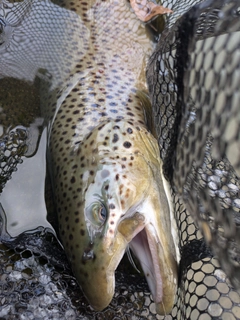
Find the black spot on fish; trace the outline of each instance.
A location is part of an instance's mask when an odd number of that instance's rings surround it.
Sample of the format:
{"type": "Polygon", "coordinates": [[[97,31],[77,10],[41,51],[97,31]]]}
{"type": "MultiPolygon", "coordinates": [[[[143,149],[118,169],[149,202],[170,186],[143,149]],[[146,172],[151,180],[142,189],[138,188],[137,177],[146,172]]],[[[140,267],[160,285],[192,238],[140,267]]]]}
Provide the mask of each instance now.
{"type": "Polygon", "coordinates": [[[106,124],[102,124],[102,125],[98,127],[99,132],[105,125],[106,124]]]}
{"type": "Polygon", "coordinates": [[[91,104],[92,109],[93,108],[97,108],[101,106],[100,105],[95,103],[91,104]]]}
{"type": "Polygon", "coordinates": [[[81,229],[80,228],[80,233],[83,237],[85,234],[85,230],[81,229]]]}
{"type": "Polygon", "coordinates": [[[71,183],[75,183],[76,180],[75,177],[72,177],[70,181],[71,183]]]}
{"type": "Polygon", "coordinates": [[[86,140],[90,138],[89,137],[92,135],[92,132],[91,132],[87,135],[86,140]]]}
{"type": "Polygon", "coordinates": [[[73,239],[73,235],[71,233],[69,236],[69,240],[72,240],[73,239]]]}
{"type": "Polygon", "coordinates": [[[131,147],[131,143],[127,141],[126,140],[123,144],[124,147],[126,148],[130,148],[131,147]]]}
{"type": "Polygon", "coordinates": [[[102,116],[107,116],[107,113],[105,112],[100,112],[99,115],[102,116]]]}
{"type": "Polygon", "coordinates": [[[110,204],[109,205],[109,209],[115,209],[115,205],[112,203],[110,204]]]}
{"type": "Polygon", "coordinates": [[[119,139],[118,135],[115,133],[112,140],[113,143],[116,143],[119,139]]]}
{"type": "Polygon", "coordinates": [[[133,131],[131,128],[127,128],[127,132],[130,134],[134,132],[133,131]]]}

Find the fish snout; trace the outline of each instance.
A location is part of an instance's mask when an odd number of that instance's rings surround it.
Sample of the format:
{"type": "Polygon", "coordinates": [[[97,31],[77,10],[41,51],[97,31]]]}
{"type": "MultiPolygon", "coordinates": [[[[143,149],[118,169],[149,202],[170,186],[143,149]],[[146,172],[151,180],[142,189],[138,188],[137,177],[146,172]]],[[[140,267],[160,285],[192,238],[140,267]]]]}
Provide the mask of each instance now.
{"type": "Polygon", "coordinates": [[[86,298],[91,306],[97,311],[101,311],[107,307],[110,303],[113,297],[115,289],[115,278],[114,271],[112,272],[106,268],[102,266],[101,269],[98,267],[87,277],[83,274],[79,280],[79,283],[86,298]]]}
{"type": "Polygon", "coordinates": [[[127,248],[128,244],[145,226],[145,217],[139,213],[135,213],[133,216],[123,219],[119,224],[114,238],[103,238],[101,242],[97,245],[93,251],[83,254],[82,260],[86,257],[85,264],[88,275],[87,279],[81,275],[79,282],[86,297],[89,302],[94,309],[99,311],[102,310],[108,306],[112,299],[115,291],[115,272],[127,248]],[[93,255],[95,259],[92,259],[93,255]]]}
{"type": "Polygon", "coordinates": [[[80,263],[72,264],[72,269],[83,292],[90,305],[97,311],[101,311],[109,305],[114,295],[115,289],[115,271],[119,264],[124,254],[127,245],[126,241],[120,233],[117,233],[114,238],[109,242],[107,238],[103,237],[100,239],[95,239],[95,241],[90,248],[89,246],[83,251],[80,263]]]}

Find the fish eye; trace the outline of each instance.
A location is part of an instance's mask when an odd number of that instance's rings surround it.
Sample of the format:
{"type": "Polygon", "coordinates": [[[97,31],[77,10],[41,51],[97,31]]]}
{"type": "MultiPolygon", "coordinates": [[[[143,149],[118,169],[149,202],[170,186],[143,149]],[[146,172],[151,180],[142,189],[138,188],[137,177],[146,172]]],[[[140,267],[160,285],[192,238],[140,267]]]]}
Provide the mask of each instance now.
{"type": "Polygon", "coordinates": [[[95,225],[99,227],[103,225],[107,218],[107,210],[103,203],[102,203],[98,201],[94,202],[90,205],[87,207],[86,212],[87,218],[95,225]]]}
{"type": "Polygon", "coordinates": [[[101,205],[103,206],[100,208],[98,213],[99,217],[100,220],[105,221],[107,216],[107,212],[105,206],[101,205]]]}

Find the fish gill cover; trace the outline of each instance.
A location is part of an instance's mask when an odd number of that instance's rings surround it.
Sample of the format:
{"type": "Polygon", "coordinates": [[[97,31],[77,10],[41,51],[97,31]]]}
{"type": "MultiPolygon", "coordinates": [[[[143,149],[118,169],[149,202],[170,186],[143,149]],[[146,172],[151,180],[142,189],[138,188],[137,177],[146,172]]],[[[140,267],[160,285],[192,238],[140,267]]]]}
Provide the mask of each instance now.
{"type": "MultiPolygon", "coordinates": [[[[154,114],[155,126],[164,166],[164,175],[171,182],[174,211],[180,239],[179,244],[181,255],[179,274],[179,286],[174,307],[170,315],[164,317],[156,314],[154,304],[145,281],[142,277],[126,268],[123,262],[116,274],[116,290],[112,303],[103,312],[94,312],[83,296],[71,272],[63,251],[53,235],[42,229],[32,234],[22,234],[10,242],[4,229],[4,215],[1,210],[2,243],[0,247],[1,274],[0,279],[0,318],[5,319],[174,319],[240,319],[239,272],[239,237],[238,233],[240,204],[239,189],[239,168],[240,164],[239,149],[239,66],[240,25],[239,13],[240,1],[204,1],[199,4],[195,1],[164,1],[162,5],[173,10],[173,14],[167,18],[167,24],[149,64],[147,76],[154,114]]],[[[1,83],[1,100],[0,181],[3,190],[7,182],[28,156],[34,154],[37,143],[35,137],[30,144],[28,136],[41,129],[41,122],[26,130],[20,126],[9,128],[9,124],[3,125],[11,115],[5,115],[4,105],[15,106],[21,102],[12,100],[11,94],[21,84],[16,84],[14,90],[3,90],[5,78],[1,83]]],[[[12,10],[0,18],[2,39],[0,48],[4,48],[5,30],[8,20],[12,21],[7,31],[24,22],[19,15],[17,21],[11,15],[12,10]]],[[[2,59],[0,51],[0,73],[8,64],[6,58],[2,59]]],[[[29,100],[33,92],[24,88],[23,92],[28,93],[25,102],[29,100]]],[[[31,2],[26,0],[26,5],[30,9],[31,2]]],[[[45,3],[39,1],[39,11],[41,7],[45,3]]]]}

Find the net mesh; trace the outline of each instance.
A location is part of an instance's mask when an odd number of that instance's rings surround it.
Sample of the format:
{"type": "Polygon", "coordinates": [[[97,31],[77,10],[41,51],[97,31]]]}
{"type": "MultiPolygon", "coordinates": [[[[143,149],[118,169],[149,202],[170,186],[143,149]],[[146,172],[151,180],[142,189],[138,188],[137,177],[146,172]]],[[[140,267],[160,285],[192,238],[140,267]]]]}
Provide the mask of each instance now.
{"type": "MultiPolygon", "coordinates": [[[[42,228],[31,234],[23,234],[9,242],[3,238],[0,247],[0,319],[193,319],[240,319],[240,297],[237,291],[239,287],[239,238],[238,233],[240,200],[239,199],[239,114],[238,110],[239,94],[239,27],[239,13],[240,1],[206,1],[199,4],[195,1],[164,1],[163,5],[174,10],[174,15],[170,16],[156,49],[150,60],[147,77],[153,106],[155,125],[164,165],[165,176],[171,183],[175,216],[179,233],[181,258],[179,270],[179,286],[174,307],[170,315],[164,316],[157,315],[148,287],[143,276],[136,273],[125,258],[116,272],[116,289],[114,298],[108,308],[101,312],[94,312],[85,300],[72,274],[64,252],[54,237],[42,228]],[[208,247],[202,235],[208,241],[208,247]]],[[[23,159],[29,144],[30,130],[17,127],[9,128],[7,124],[0,137],[0,184],[1,190],[23,159]]],[[[3,97],[4,87],[1,79],[0,96],[1,106],[7,105],[9,98],[3,97]]],[[[3,219],[0,228],[5,228],[3,219]]],[[[21,108],[18,100],[16,107],[21,108]]],[[[25,95],[25,102],[29,95],[25,95]]]]}
{"type": "Polygon", "coordinates": [[[153,57],[149,69],[150,87],[159,142],[162,149],[161,155],[164,160],[164,171],[174,190],[183,200],[186,207],[198,223],[219,259],[224,269],[230,277],[232,282],[239,288],[239,206],[240,202],[239,195],[239,94],[238,90],[240,61],[239,56],[239,2],[223,1],[205,2],[192,8],[168,30],[164,34],[158,50],[153,57]]]}

